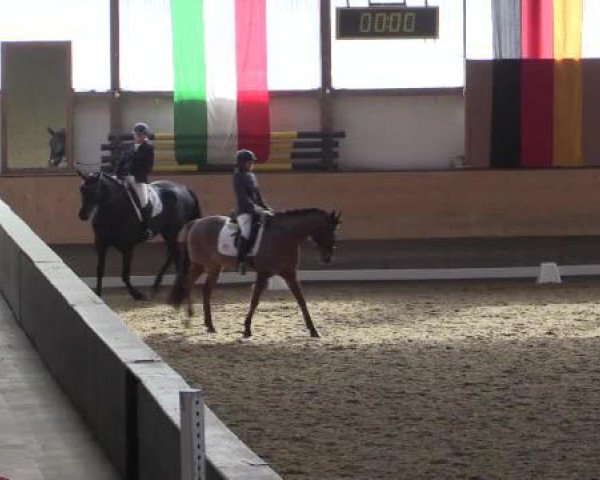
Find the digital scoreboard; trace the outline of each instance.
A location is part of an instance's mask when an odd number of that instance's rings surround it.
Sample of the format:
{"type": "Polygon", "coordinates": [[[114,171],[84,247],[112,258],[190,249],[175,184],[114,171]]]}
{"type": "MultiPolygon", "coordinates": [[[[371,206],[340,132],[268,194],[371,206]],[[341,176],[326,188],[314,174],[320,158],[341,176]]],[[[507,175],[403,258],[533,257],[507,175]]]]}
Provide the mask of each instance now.
{"type": "Polygon", "coordinates": [[[337,7],[336,39],[435,39],[439,37],[439,7],[404,7],[386,6],[384,7],[367,7],[363,8],[353,7],[337,7]]]}

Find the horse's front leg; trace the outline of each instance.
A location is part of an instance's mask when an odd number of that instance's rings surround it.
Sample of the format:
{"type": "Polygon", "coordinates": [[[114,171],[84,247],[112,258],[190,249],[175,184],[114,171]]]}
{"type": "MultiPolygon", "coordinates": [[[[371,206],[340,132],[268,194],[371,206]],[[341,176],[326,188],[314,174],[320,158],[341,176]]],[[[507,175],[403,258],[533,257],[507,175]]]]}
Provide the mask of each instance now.
{"type": "Polygon", "coordinates": [[[307,327],[310,333],[311,337],[317,338],[320,336],[312,321],[299,283],[295,272],[290,272],[284,273],[283,271],[280,275],[282,276],[296,299],[298,304],[300,307],[307,327]]]}
{"type": "Polygon", "coordinates": [[[126,286],[129,292],[135,300],[142,300],[146,298],[144,295],[131,285],[130,279],[130,275],[131,263],[133,255],[133,250],[130,248],[122,251],[122,279],[126,286]]]}
{"type": "Polygon", "coordinates": [[[251,329],[251,323],[253,315],[258,304],[262,293],[267,285],[270,274],[265,272],[260,272],[260,270],[257,274],[256,282],[254,286],[250,307],[245,320],[243,336],[247,338],[252,336],[251,329]]]}
{"type": "Polygon", "coordinates": [[[106,256],[108,247],[105,243],[96,242],[97,260],[97,266],[96,275],[97,279],[95,293],[100,297],[102,293],[102,281],[104,274],[105,268],[106,256]]]}
{"type": "Polygon", "coordinates": [[[218,280],[219,276],[221,272],[221,267],[214,267],[213,269],[209,269],[203,286],[203,304],[205,324],[208,332],[213,333],[216,331],[212,322],[211,307],[210,301],[212,292],[218,280]]]}
{"type": "Polygon", "coordinates": [[[165,239],[167,250],[167,255],[164,263],[160,269],[156,277],[151,290],[151,296],[154,297],[158,291],[161,285],[164,274],[174,260],[176,265],[180,264],[179,263],[179,251],[176,238],[170,238],[165,237],[165,239]]]}

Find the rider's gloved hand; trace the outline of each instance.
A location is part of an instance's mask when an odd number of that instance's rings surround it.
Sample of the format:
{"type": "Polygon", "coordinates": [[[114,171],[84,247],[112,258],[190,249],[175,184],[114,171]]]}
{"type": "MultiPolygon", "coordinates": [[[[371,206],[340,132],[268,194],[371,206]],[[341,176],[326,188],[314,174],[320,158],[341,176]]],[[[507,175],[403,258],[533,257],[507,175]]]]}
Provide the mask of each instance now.
{"type": "Polygon", "coordinates": [[[271,218],[275,215],[274,214],[272,210],[269,210],[265,209],[260,212],[260,221],[261,223],[265,223],[271,218]]]}

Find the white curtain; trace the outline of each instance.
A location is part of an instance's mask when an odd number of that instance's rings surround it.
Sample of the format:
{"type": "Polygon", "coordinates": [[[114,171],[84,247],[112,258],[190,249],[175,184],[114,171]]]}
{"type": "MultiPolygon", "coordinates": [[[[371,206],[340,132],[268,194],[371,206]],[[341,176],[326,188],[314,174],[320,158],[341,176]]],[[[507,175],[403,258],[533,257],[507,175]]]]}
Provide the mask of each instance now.
{"type": "Polygon", "coordinates": [[[0,18],[0,41],[57,41],[70,40],[72,44],[72,60],[73,86],[76,91],[107,91],[110,87],[110,28],[109,21],[110,17],[109,2],[104,0],[22,0],[18,1],[3,2],[0,18]]]}
{"type": "MultiPolygon", "coordinates": [[[[462,86],[464,82],[463,59],[463,0],[429,0],[429,6],[439,6],[439,39],[335,40],[335,8],[347,6],[347,0],[332,0],[332,80],[334,88],[353,88],[358,89],[381,88],[421,88],[462,86]]],[[[367,6],[369,2],[362,0],[350,0],[351,7],[367,6]]],[[[425,2],[421,0],[408,0],[407,6],[423,6],[425,2]]]]}

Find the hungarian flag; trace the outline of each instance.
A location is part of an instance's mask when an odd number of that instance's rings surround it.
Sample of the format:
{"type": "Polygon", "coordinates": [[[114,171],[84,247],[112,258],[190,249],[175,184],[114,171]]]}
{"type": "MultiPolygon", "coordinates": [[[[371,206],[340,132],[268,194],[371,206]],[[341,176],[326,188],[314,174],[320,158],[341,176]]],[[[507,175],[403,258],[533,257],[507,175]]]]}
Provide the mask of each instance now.
{"type": "Polygon", "coordinates": [[[267,66],[266,0],[171,0],[174,71],[174,110],[175,150],[178,163],[205,165],[210,164],[230,164],[234,162],[236,150],[244,148],[252,150],[257,156],[259,162],[265,162],[269,155],[270,123],[267,66]]]}

